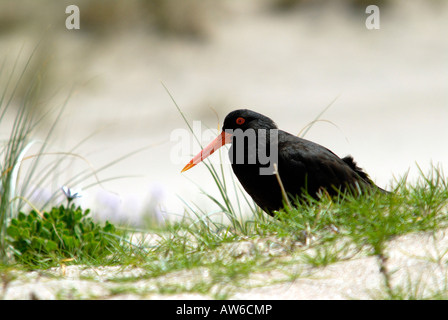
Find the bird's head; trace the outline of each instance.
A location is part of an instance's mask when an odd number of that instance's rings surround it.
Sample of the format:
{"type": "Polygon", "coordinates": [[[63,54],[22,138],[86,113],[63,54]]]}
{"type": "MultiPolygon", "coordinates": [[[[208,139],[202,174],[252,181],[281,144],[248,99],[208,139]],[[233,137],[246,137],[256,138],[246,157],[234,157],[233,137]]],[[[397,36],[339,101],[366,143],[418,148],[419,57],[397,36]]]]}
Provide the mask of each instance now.
{"type": "Polygon", "coordinates": [[[275,124],[273,120],[259,113],[246,109],[241,109],[230,112],[227,116],[224,121],[223,127],[223,131],[227,130],[230,132],[233,130],[240,129],[244,131],[248,129],[255,129],[253,130],[264,129],[268,130],[271,129],[277,129],[277,125],[275,124]]]}
{"type": "Polygon", "coordinates": [[[186,171],[198,164],[225,144],[232,142],[232,134],[234,130],[240,129],[243,131],[250,129],[256,130],[263,129],[268,130],[273,129],[277,129],[277,126],[273,120],[259,113],[246,109],[241,109],[230,112],[225,118],[221,134],[200,152],[183,168],[182,172],[186,171]]]}

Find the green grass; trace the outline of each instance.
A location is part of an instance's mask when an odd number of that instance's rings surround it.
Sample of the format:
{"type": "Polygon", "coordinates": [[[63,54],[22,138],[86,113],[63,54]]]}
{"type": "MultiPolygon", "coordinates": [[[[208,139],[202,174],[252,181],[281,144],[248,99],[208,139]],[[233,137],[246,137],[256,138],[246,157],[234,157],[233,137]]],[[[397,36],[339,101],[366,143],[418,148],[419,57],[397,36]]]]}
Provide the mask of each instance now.
{"type": "MultiPolygon", "coordinates": [[[[26,179],[21,191],[17,183],[19,170],[26,154],[33,142],[30,137],[34,129],[42,119],[41,115],[36,114],[37,94],[39,83],[39,78],[36,74],[27,84],[28,89],[22,100],[19,104],[14,123],[11,128],[11,133],[9,137],[0,147],[0,189],[1,193],[0,200],[0,261],[6,261],[6,230],[8,222],[13,216],[19,206],[14,202],[16,198],[20,199],[23,196],[22,190],[25,189],[30,180],[26,179]]],[[[0,124],[3,124],[6,113],[13,103],[17,93],[25,77],[27,67],[32,59],[32,55],[23,69],[19,72],[17,71],[19,58],[17,58],[11,69],[7,70],[9,65],[5,59],[0,69],[0,79],[2,87],[0,101],[0,124]],[[19,75],[17,80],[15,77],[17,72],[19,75]]],[[[36,161],[30,167],[32,171],[36,161]]],[[[27,179],[33,175],[29,172],[27,179]]]]}
{"type": "MultiPolygon", "coordinates": [[[[400,184],[391,195],[374,194],[367,197],[354,197],[340,201],[327,199],[306,204],[298,204],[296,208],[279,212],[276,220],[256,215],[248,216],[240,225],[234,224],[203,223],[206,219],[198,212],[193,217],[169,224],[155,232],[161,237],[152,247],[142,243],[129,254],[130,246],[117,255],[116,264],[143,268],[143,275],[112,279],[121,285],[113,294],[133,293],[139,295],[154,294],[196,293],[208,295],[215,298],[228,298],[243,288],[258,287],[277,283],[293,281],[298,278],[310,276],[311,271],[336,263],[363,256],[375,256],[384,278],[383,291],[372,295],[376,299],[426,299],[446,298],[442,287],[426,295],[419,281],[394,286],[389,282],[393,272],[387,269],[387,243],[398,236],[418,232],[431,232],[448,227],[448,192],[445,179],[437,168],[423,176],[417,185],[400,184]],[[261,281],[251,280],[257,275],[272,271],[280,272],[283,276],[261,281]],[[136,291],[133,287],[134,282],[143,280],[152,281],[153,285],[136,291]],[[179,280],[170,280],[169,275],[179,274],[179,280]],[[249,224],[250,228],[238,227],[249,224]]],[[[436,261],[441,258],[429,257],[436,261]]]]}
{"type": "MultiPolygon", "coordinates": [[[[248,217],[239,224],[204,223],[208,220],[199,212],[181,221],[169,223],[164,227],[148,232],[159,236],[157,241],[147,245],[142,241],[132,245],[124,241],[114,247],[112,255],[76,261],[67,261],[65,265],[82,263],[88,266],[99,265],[117,265],[125,267],[141,268],[144,273],[134,276],[112,278],[108,280],[117,285],[110,295],[129,293],[138,295],[188,293],[204,294],[219,299],[227,299],[242,288],[257,287],[309,276],[309,272],[303,273],[295,268],[299,266],[313,270],[353,258],[365,256],[375,256],[384,278],[384,290],[372,296],[381,299],[433,299],[446,298],[443,288],[424,295],[421,282],[409,280],[408,284],[393,286],[390,281],[393,272],[387,269],[387,242],[398,236],[418,232],[432,232],[448,227],[448,192],[445,179],[437,168],[428,174],[424,174],[417,185],[402,184],[390,195],[373,194],[367,197],[355,197],[341,201],[327,199],[298,205],[294,208],[279,212],[275,220],[256,214],[248,217]],[[282,277],[263,281],[247,282],[255,275],[273,271],[284,273],[282,277]],[[133,283],[144,280],[151,282],[152,286],[135,289],[133,283]],[[172,274],[179,274],[179,278],[188,280],[169,280],[172,274]]],[[[138,233],[131,230],[123,235],[121,239],[129,239],[138,233]]],[[[40,267],[46,269],[49,265],[42,259],[40,267]]],[[[435,261],[444,257],[429,257],[435,261]]]]}
{"type": "MultiPolygon", "coordinates": [[[[161,242],[157,248],[157,252],[170,252],[168,259],[172,259],[171,270],[176,270],[206,267],[209,273],[217,276],[221,284],[229,282],[238,283],[244,287],[244,282],[251,274],[268,270],[275,270],[294,263],[304,263],[314,268],[322,267],[358,256],[376,256],[379,269],[384,279],[384,296],[392,299],[415,297],[418,290],[409,289],[408,295],[403,293],[403,288],[392,286],[390,279],[392,273],[387,267],[387,243],[398,236],[418,232],[431,232],[448,227],[448,192],[446,180],[439,168],[434,168],[427,174],[422,174],[419,182],[414,185],[402,183],[389,195],[373,194],[361,197],[346,197],[343,201],[323,199],[319,202],[311,201],[306,204],[296,204],[295,208],[278,212],[276,219],[268,219],[257,214],[238,224],[229,224],[226,228],[216,223],[184,223],[171,226],[168,232],[170,236],[169,241],[161,242]],[[257,249],[253,252],[245,252],[239,256],[228,253],[219,256],[226,244],[240,241],[259,242],[266,242],[273,238],[283,243],[281,258],[273,259],[269,250],[257,249]],[[288,248],[287,242],[302,244],[298,249],[288,248]]],[[[198,217],[196,221],[200,221],[200,213],[196,213],[198,217]]],[[[441,295],[436,292],[433,297],[441,295]]],[[[170,264],[165,260],[164,265],[170,264]]]]}

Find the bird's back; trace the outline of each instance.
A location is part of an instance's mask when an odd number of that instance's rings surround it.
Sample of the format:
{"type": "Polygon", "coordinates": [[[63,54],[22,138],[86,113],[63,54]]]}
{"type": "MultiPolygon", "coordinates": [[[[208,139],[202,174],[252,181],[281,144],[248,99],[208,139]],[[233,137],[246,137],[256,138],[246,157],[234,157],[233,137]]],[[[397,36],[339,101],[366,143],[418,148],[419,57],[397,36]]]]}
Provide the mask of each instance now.
{"type": "Polygon", "coordinates": [[[328,149],[316,143],[297,137],[283,131],[279,136],[279,173],[287,192],[297,195],[305,191],[310,195],[314,197],[321,189],[325,189],[330,195],[335,195],[340,191],[344,191],[349,188],[356,189],[372,184],[370,178],[357,166],[352,157],[347,157],[342,159],[328,149]]]}
{"type": "MultiPolygon", "coordinates": [[[[278,143],[277,147],[278,155],[277,163],[278,171],[286,192],[293,198],[299,197],[305,193],[315,198],[324,188],[328,194],[332,196],[348,190],[355,191],[371,186],[375,186],[366,173],[358,167],[351,156],[342,159],[328,149],[314,142],[297,137],[278,129],[278,143]]],[[[277,178],[273,175],[260,175],[259,169],[262,165],[258,164],[232,164],[233,171],[245,189],[258,205],[263,209],[270,212],[281,209],[283,205],[283,198],[277,178]]],[[[274,146],[270,145],[268,149],[272,151],[274,146]]]]}

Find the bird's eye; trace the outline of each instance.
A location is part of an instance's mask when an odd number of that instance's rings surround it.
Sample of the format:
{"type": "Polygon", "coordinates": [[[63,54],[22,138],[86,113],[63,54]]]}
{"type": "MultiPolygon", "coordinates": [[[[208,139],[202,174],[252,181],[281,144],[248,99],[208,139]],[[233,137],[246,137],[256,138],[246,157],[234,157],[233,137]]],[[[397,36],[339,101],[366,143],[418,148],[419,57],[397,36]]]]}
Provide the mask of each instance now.
{"type": "Polygon", "coordinates": [[[236,123],[239,125],[240,125],[244,124],[245,120],[243,117],[240,117],[236,119],[236,123]]]}

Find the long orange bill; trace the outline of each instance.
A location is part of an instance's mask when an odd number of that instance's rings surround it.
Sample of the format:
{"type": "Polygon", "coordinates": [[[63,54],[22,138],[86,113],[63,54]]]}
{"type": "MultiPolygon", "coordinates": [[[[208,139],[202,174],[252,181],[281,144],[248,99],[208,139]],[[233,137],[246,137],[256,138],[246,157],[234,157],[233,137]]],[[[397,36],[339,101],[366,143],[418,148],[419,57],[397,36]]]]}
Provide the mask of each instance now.
{"type": "Polygon", "coordinates": [[[222,131],[220,135],[216,138],[200,152],[182,169],[181,173],[190,169],[196,165],[197,164],[201,162],[225,144],[230,143],[231,141],[232,134],[222,131]]]}

